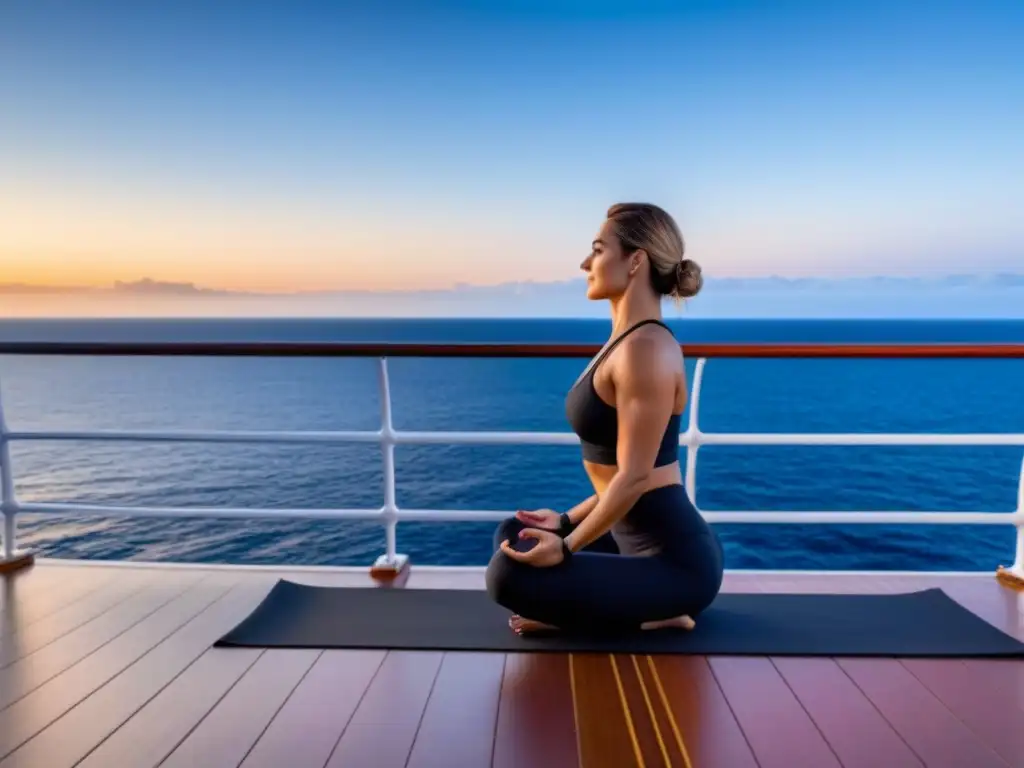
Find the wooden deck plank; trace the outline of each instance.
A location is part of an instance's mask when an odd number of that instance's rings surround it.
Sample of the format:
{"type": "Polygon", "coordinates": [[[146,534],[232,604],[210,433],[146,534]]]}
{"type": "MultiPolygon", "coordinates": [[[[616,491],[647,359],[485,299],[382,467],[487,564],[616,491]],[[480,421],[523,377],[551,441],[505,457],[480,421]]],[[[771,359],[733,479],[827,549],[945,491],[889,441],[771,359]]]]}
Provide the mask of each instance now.
{"type": "Polygon", "coordinates": [[[19,585],[24,589],[31,583],[51,581],[59,578],[58,568],[51,566],[36,567],[34,563],[32,567],[17,569],[15,571],[0,573],[0,611],[4,607],[7,588],[19,585]]]}
{"type": "Polygon", "coordinates": [[[901,663],[951,712],[1010,765],[1024,767],[1024,711],[1016,705],[1020,695],[1008,694],[1004,688],[986,689],[975,674],[962,661],[947,659],[906,659],[901,663]]]}
{"type": "MultiPolygon", "coordinates": [[[[667,768],[674,766],[683,766],[690,768],[692,762],[663,686],[663,682],[651,656],[630,654],[629,659],[644,705],[647,711],[658,742],[659,757],[667,768]]],[[[648,757],[648,763],[653,762],[648,757]]]]}
{"type": "MultiPolygon", "coordinates": [[[[1001,705],[1024,712],[1024,660],[1008,659],[968,659],[963,662],[980,685],[993,696],[998,696],[1001,705]]],[[[1024,722],[1023,718],[1017,722],[1024,722]]]]}
{"type": "Polygon", "coordinates": [[[655,688],[654,679],[650,677],[650,670],[645,674],[636,655],[628,654],[614,654],[610,660],[625,701],[625,707],[630,712],[635,734],[645,768],[670,768],[674,765],[680,766],[686,764],[685,747],[675,740],[670,721],[655,688]]]}
{"type": "MultiPolygon", "coordinates": [[[[5,641],[8,633],[24,631],[40,621],[49,618],[54,614],[117,584],[113,574],[101,570],[79,576],[72,569],[64,568],[59,577],[54,574],[36,577],[30,574],[17,579],[0,577],[0,585],[6,593],[0,613],[2,624],[0,628],[0,646],[5,641]]],[[[132,580],[138,587],[155,577],[151,574],[142,574],[132,580]]],[[[121,589],[128,585],[121,583],[121,589]]]]}
{"type": "MultiPolygon", "coordinates": [[[[83,574],[78,560],[71,560],[63,563],[36,563],[30,567],[6,573],[0,574],[0,593],[5,593],[10,586],[19,589],[50,589],[68,585],[68,581],[87,581],[94,578],[112,578],[110,569],[99,569],[89,574],[83,574]]],[[[4,606],[5,594],[0,594],[0,608],[4,606]]]]}
{"type": "Polygon", "coordinates": [[[568,656],[560,654],[520,653],[507,655],[499,705],[492,764],[493,768],[563,768],[576,766],[579,762],[568,656]]]}
{"type": "Polygon", "coordinates": [[[672,740],[680,739],[693,768],[713,768],[718,765],[733,768],[756,768],[757,764],[750,746],[707,661],[703,656],[675,656],[659,655],[647,657],[646,664],[654,670],[652,677],[660,698],[663,691],[665,699],[664,708],[670,712],[676,726],[672,731],[672,740]]]}
{"type": "Polygon", "coordinates": [[[384,661],[351,719],[328,762],[327,768],[337,768],[366,765],[376,768],[404,768],[410,754],[427,702],[440,670],[443,654],[435,652],[409,651],[390,651],[384,661]]]}
{"type": "Polygon", "coordinates": [[[778,657],[771,660],[834,751],[845,768],[907,768],[923,766],[923,762],[910,748],[881,714],[849,678],[834,660],[826,658],[802,658],[778,657]]]}
{"type": "Polygon", "coordinates": [[[804,708],[769,659],[760,657],[710,657],[709,663],[748,741],[761,768],[838,768],[841,764],[836,755],[804,708]]]}
{"type": "Polygon", "coordinates": [[[406,768],[484,768],[492,763],[497,714],[505,663],[504,653],[446,653],[427,703],[406,768]]]}
{"type": "Polygon", "coordinates": [[[312,667],[323,651],[303,649],[272,649],[264,652],[260,657],[175,750],[160,764],[162,768],[192,768],[199,765],[222,766],[236,766],[240,764],[288,698],[312,667]]]}
{"type": "MultiPolygon", "coordinates": [[[[72,768],[126,722],[210,648],[217,638],[243,619],[264,597],[272,585],[273,579],[249,579],[229,592],[100,689],[1,761],[0,768],[39,768],[72,768]]],[[[232,657],[243,658],[249,649],[238,649],[232,657]]]]}
{"type": "MultiPolygon", "coordinates": [[[[1020,725],[1024,720],[1024,661],[995,659],[903,659],[901,664],[977,737],[1011,765],[1024,765],[1024,730],[1020,725]]],[[[985,620],[1014,636],[1024,640],[1024,597],[994,580],[983,579],[958,579],[943,587],[948,595],[985,620]]],[[[875,578],[868,583],[871,588],[901,591],[901,587],[920,578],[915,575],[895,579],[875,578]]]]}
{"type": "MultiPolygon", "coordinates": [[[[35,565],[34,569],[62,568],[60,579],[36,579],[31,570],[18,577],[10,607],[21,619],[46,596],[52,617],[115,587],[153,596],[179,576],[236,580],[239,586],[209,605],[176,631],[169,616],[186,617],[189,595],[203,593],[207,585],[195,584],[130,626],[95,645],[110,614],[133,599],[131,595],[44,643],[51,660],[79,658],[0,713],[0,746],[18,747],[0,761],[0,767],[152,768],[172,754],[189,763],[302,768],[325,765],[459,765],[483,756],[482,768],[639,766],[626,723],[627,707],[645,768],[671,763],[674,768],[743,767],[783,765],[870,765],[869,745],[885,765],[1013,765],[1024,692],[1024,662],[1013,660],[957,660],[960,672],[952,677],[926,660],[857,659],[853,660],[653,656],[656,680],[644,657],[594,655],[508,654],[500,671],[502,655],[367,651],[312,651],[317,660],[306,669],[274,674],[265,659],[283,651],[210,648],[214,640],[249,613],[278,578],[342,586],[371,586],[365,572],[35,565]],[[87,571],[96,586],[80,600],[66,597],[86,582],[75,573],[87,571]],[[903,673],[895,695],[883,685],[893,662],[903,673]],[[985,691],[988,710],[971,703],[985,691]],[[581,733],[575,733],[573,687],[581,733]],[[680,745],[670,724],[669,710],[678,728],[680,745]]],[[[1024,601],[992,579],[942,575],[728,574],[727,591],[858,592],[906,591],[939,585],[989,622],[1024,636],[1024,601]]],[[[414,570],[401,588],[480,588],[483,572],[414,570]]]]}
{"type": "MultiPolygon", "coordinates": [[[[1022,693],[1006,685],[983,687],[980,678],[980,670],[994,668],[1009,669],[1020,667],[1024,677],[1024,662],[1013,660],[942,660],[906,659],[901,664],[921,683],[933,682],[935,687],[925,685],[950,713],[969,726],[973,720],[979,727],[970,728],[974,737],[1014,765],[1014,760],[1024,760],[1024,750],[1020,748],[1021,737],[1014,735],[1023,714],[1018,714],[1022,693]],[[978,708],[964,706],[965,698],[974,700],[990,718],[978,723],[978,708]],[[949,675],[958,676],[962,687],[958,690],[947,679],[949,675]],[[955,674],[964,669],[978,669],[978,676],[955,674]],[[949,700],[944,699],[936,688],[943,688],[949,700]]],[[[939,586],[951,597],[983,619],[1014,636],[1024,639],[1020,609],[1024,602],[994,579],[926,574],[900,574],[848,580],[858,591],[866,593],[905,592],[939,586]]],[[[894,662],[887,659],[856,659],[855,663],[862,675],[883,676],[894,662]],[[881,668],[872,674],[866,668],[874,661],[881,668]]],[[[928,699],[916,686],[914,681],[900,674],[905,696],[928,699]]],[[[795,589],[793,583],[800,579],[791,577],[789,586],[795,589]]],[[[962,746],[969,752],[977,747],[962,746]]]]}
{"type": "Polygon", "coordinates": [[[36,567],[0,576],[0,638],[8,631],[8,626],[23,626],[77,599],[81,596],[99,588],[113,579],[113,575],[107,571],[98,571],[86,574],[75,573],[76,568],[36,567]]]}
{"type": "Polygon", "coordinates": [[[635,728],[635,714],[628,707],[609,654],[571,654],[570,664],[578,737],[580,764],[586,768],[645,768],[635,728]]]}
{"type": "Polygon", "coordinates": [[[1008,764],[963,724],[896,659],[838,659],[837,662],[929,768],[1004,768],[1008,764]]]}
{"type": "Polygon", "coordinates": [[[20,658],[0,671],[0,709],[4,709],[137,624],[182,593],[197,577],[193,575],[182,575],[173,580],[148,585],[89,621],[41,648],[20,658]]]}
{"type": "Polygon", "coordinates": [[[137,660],[225,593],[233,582],[222,576],[217,583],[210,584],[209,579],[199,582],[140,622],[93,653],[49,680],[0,713],[0,758],[4,757],[43,729],[137,660]]]}
{"type": "MultiPolygon", "coordinates": [[[[834,659],[813,657],[809,658],[769,657],[772,663],[837,757],[845,764],[874,766],[871,750],[877,747],[882,756],[888,755],[895,765],[921,765],[919,759],[837,664],[834,659]],[[876,739],[861,738],[852,723],[876,739]]],[[[830,573],[817,580],[796,574],[773,574],[748,589],[752,592],[839,594],[888,592],[904,590],[877,581],[868,585],[861,580],[830,573]]]]}
{"type": "MultiPolygon", "coordinates": [[[[952,765],[970,755],[981,761],[991,758],[997,743],[1005,750],[1014,746],[1011,735],[999,732],[999,742],[994,742],[981,733],[970,734],[962,723],[943,735],[938,744],[927,742],[929,732],[942,726],[924,727],[911,716],[898,720],[889,717],[884,703],[891,700],[924,701],[929,713],[924,719],[930,723],[949,721],[949,713],[938,707],[913,677],[897,670],[891,691],[878,684],[873,691],[883,699],[877,702],[868,690],[861,691],[859,683],[879,684],[898,662],[888,659],[857,658],[834,661],[876,712],[884,719],[889,729],[895,730],[901,741],[929,765],[945,759],[952,765]],[[851,673],[856,669],[859,679],[851,673]]],[[[1012,600],[1008,600],[1005,589],[993,579],[926,574],[896,574],[859,578],[855,576],[818,582],[816,588],[827,592],[902,593],[939,586],[951,597],[982,618],[1003,630],[1024,637],[1016,631],[1019,615],[1012,600]]],[[[850,765],[854,760],[854,750],[872,748],[888,743],[890,749],[898,749],[891,739],[878,734],[874,740],[853,738],[843,724],[850,714],[827,713],[829,708],[862,709],[862,717],[874,719],[860,704],[857,697],[848,692],[830,703],[821,695],[817,705],[805,704],[844,762],[850,765]]],[[[819,675],[807,674],[803,685],[824,686],[828,659],[772,659],[778,668],[794,672],[799,664],[819,667],[819,675]]],[[[772,578],[769,585],[789,591],[806,591],[809,580],[798,575],[772,578]]],[[[884,764],[899,765],[898,758],[894,753],[884,764]]],[[[918,660],[903,660],[904,667],[915,664],[918,660]]],[[[868,765],[879,764],[868,757],[868,765]]],[[[988,736],[997,736],[990,728],[988,736]]]]}
{"type": "Polygon", "coordinates": [[[54,592],[59,601],[46,605],[25,606],[22,610],[5,612],[5,616],[13,618],[7,625],[8,632],[0,639],[0,668],[7,667],[23,657],[41,648],[93,620],[98,616],[141,592],[148,585],[158,580],[151,574],[141,574],[136,578],[106,581],[94,590],[90,581],[78,588],[68,587],[66,591],[54,592]]]}
{"type": "MultiPolygon", "coordinates": [[[[865,577],[841,574],[823,575],[820,580],[797,574],[772,575],[761,583],[757,591],[827,592],[831,593],[844,592],[877,593],[907,592],[939,586],[951,597],[985,620],[1019,638],[1024,640],[1024,620],[1020,609],[1024,603],[992,578],[938,574],[888,574],[865,577]]],[[[883,676],[891,661],[887,659],[856,659],[855,663],[862,675],[883,676]],[[881,668],[873,673],[867,668],[876,663],[881,668]]],[[[1009,704],[1011,709],[1017,702],[1018,696],[1004,687],[1002,693],[994,697],[1002,708],[1009,704]]],[[[1004,750],[1010,746],[1007,735],[1003,733],[1001,743],[1004,750]]],[[[987,665],[991,660],[980,660],[969,664],[987,665]]],[[[913,682],[904,680],[904,687],[913,689],[913,682]]],[[[849,706],[853,698],[846,696],[844,705],[849,706]]],[[[906,695],[913,697],[913,693],[905,691],[906,695]]],[[[1015,665],[1023,662],[1008,662],[1015,665]]]]}
{"type": "MultiPolygon", "coordinates": [[[[386,656],[385,651],[367,650],[327,650],[322,654],[259,739],[242,764],[242,768],[323,768],[340,737],[386,656]]],[[[122,765],[108,757],[106,762],[96,763],[94,768],[106,765],[122,765]]]]}
{"type": "MultiPolygon", "coordinates": [[[[75,768],[154,768],[177,747],[263,654],[263,650],[214,648],[207,651],[106,738],[78,764],[75,768]]],[[[117,726],[104,723],[104,729],[117,726]]]]}

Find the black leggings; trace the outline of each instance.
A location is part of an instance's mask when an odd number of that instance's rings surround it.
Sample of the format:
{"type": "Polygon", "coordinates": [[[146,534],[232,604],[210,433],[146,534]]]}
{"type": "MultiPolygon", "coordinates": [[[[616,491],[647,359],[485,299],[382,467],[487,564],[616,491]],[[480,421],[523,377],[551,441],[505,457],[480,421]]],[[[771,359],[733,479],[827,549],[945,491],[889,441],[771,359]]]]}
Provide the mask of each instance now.
{"type": "MultiPolygon", "coordinates": [[[[687,518],[680,525],[670,522],[660,533],[678,528],[680,533],[660,553],[647,555],[620,554],[615,538],[610,534],[605,534],[557,566],[538,567],[513,560],[498,549],[502,541],[509,540],[515,549],[525,550],[534,543],[518,540],[519,531],[528,526],[513,517],[499,525],[494,542],[495,550],[486,573],[487,590],[494,601],[521,616],[565,629],[588,630],[632,630],[647,621],[663,620],[684,615],[695,617],[713,601],[720,589],[723,577],[723,552],[717,537],[706,524],[687,518]]],[[[643,517],[656,515],[673,520],[677,509],[643,509],[643,517]]],[[[650,500],[642,499],[634,508],[657,506],[658,491],[654,491],[650,500]]]]}

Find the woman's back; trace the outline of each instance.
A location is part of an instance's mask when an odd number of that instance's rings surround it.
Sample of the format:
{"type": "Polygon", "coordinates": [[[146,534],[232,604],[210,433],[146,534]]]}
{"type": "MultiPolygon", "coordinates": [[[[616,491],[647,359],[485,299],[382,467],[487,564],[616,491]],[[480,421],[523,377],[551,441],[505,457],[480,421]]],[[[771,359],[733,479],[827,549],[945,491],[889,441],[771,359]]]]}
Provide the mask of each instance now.
{"type": "MultiPolygon", "coordinates": [[[[639,385],[645,421],[662,437],[653,460],[649,488],[682,481],[678,461],[680,423],[687,399],[686,375],[679,347],[667,326],[656,320],[645,320],[630,326],[610,342],[594,359],[566,396],[566,416],[580,439],[585,469],[599,494],[617,473],[620,445],[618,392],[624,387],[634,392],[639,385]]],[[[635,405],[627,404],[627,408],[635,410],[635,405]]]]}

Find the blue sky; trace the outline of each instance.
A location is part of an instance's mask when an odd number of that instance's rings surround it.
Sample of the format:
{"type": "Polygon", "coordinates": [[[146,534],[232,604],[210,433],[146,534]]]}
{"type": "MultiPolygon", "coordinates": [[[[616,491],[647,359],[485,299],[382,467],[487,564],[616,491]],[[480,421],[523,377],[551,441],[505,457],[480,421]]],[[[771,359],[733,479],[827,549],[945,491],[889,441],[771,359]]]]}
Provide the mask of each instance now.
{"type": "Polygon", "coordinates": [[[624,198],[657,201],[678,216],[693,255],[711,275],[833,275],[978,272],[1024,268],[1024,3],[681,2],[677,3],[458,2],[371,4],[296,2],[69,3],[6,2],[0,29],[0,212],[0,282],[101,283],[144,276],[244,289],[420,287],[573,277],[607,205],[624,198]]]}

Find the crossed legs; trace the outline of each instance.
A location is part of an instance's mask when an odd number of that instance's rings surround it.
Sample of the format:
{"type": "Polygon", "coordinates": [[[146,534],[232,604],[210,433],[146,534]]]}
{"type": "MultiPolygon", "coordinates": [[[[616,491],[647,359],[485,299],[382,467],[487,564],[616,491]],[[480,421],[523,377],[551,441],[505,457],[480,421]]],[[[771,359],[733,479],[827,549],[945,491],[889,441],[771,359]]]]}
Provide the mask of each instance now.
{"type": "Polygon", "coordinates": [[[530,545],[518,539],[518,532],[527,526],[514,518],[503,522],[495,534],[495,551],[487,570],[487,589],[493,600],[514,613],[513,628],[528,630],[554,628],[569,630],[623,631],[664,626],[692,627],[691,610],[702,608],[702,590],[690,587],[685,570],[660,558],[622,555],[609,533],[557,566],[543,568],[517,562],[497,549],[502,540],[508,540],[519,550],[530,545]]]}

